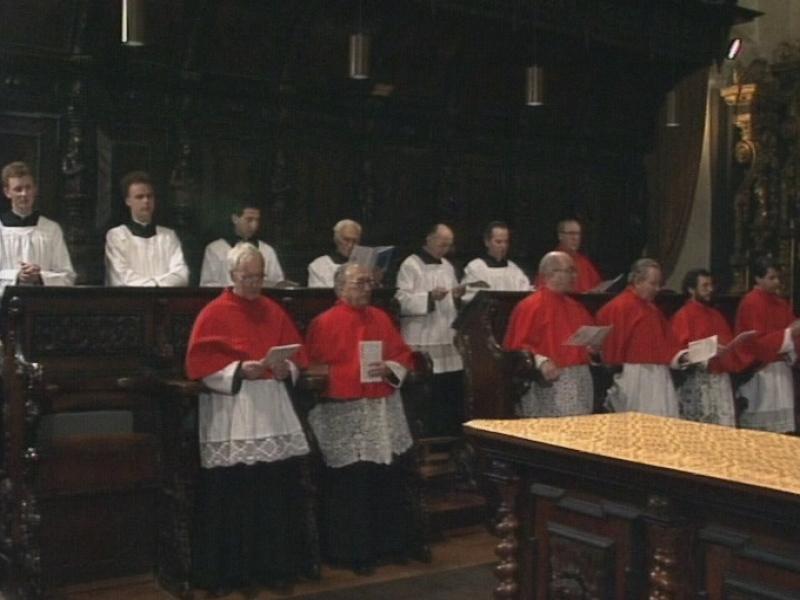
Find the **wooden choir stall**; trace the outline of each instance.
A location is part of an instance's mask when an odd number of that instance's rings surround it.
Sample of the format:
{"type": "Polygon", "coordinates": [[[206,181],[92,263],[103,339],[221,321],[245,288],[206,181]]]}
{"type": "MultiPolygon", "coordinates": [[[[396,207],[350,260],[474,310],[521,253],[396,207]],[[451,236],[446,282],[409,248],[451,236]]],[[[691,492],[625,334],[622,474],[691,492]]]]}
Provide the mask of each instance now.
{"type": "MultiPolygon", "coordinates": [[[[220,293],[216,288],[72,288],[8,287],[3,299],[3,432],[0,512],[4,534],[0,540],[0,582],[13,598],[39,598],[64,584],[154,571],[160,585],[182,597],[190,597],[191,541],[194,484],[199,464],[195,402],[203,384],[184,379],[183,360],[191,328],[198,311],[220,293]]],[[[264,292],[281,304],[303,332],[312,318],[334,304],[335,296],[331,289],[271,289],[264,292]]],[[[307,459],[302,481],[308,493],[303,538],[309,551],[305,575],[318,578],[320,559],[316,528],[317,455],[307,459]]],[[[419,546],[410,550],[413,557],[430,560],[425,537],[426,526],[413,455],[406,469],[408,499],[417,516],[419,546]]],[[[326,382],[325,372],[310,372],[302,375],[292,396],[302,421],[326,382]]],[[[418,367],[406,378],[403,390],[413,431],[413,404],[423,392],[430,367],[424,356],[416,354],[418,367]]],[[[375,291],[372,302],[394,314],[392,289],[375,291]]]]}

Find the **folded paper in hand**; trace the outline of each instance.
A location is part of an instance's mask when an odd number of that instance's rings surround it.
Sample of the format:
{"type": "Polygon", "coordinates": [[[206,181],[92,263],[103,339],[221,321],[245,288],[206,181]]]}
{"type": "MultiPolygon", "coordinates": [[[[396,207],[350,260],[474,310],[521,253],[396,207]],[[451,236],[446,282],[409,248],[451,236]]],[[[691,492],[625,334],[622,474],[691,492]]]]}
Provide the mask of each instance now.
{"type": "Polygon", "coordinates": [[[740,333],[729,343],[725,346],[719,345],[717,335],[712,336],[688,343],[688,360],[691,364],[703,362],[732,350],[737,346],[750,339],[757,334],[755,330],[749,330],[740,333]]]}
{"type": "Polygon", "coordinates": [[[272,346],[265,357],[268,366],[271,368],[290,358],[301,348],[301,344],[290,344],[286,345],[272,346]]]}
{"type": "Polygon", "coordinates": [[[467,282],[466,285],[469,288],[488,289],[491,287],[489,283],[485,281],[481,280],[477,280],[475,281],[467,282]]]}
{"type": "Polygon", "coordinates": [[[383,341],[359,341],[360,370],[360,383],[382,382],[382,376],[369,376],[369,368],[371,364],[383,362],[382,351],[383,341]]]}
{"type": "Polygon", "coordinates": [[[620,274],[615,278],[603,281],[594,287],[590,289],[587,293],[604,293],[609,291],[612,286],[621,280],[624,274],[620,274]]]}
{"type": "Polygon", "coordinates": [[[718,336],[715,335],[693,341],[688,343],[688,352],[687,354],[688,362],[692,364],[705,362],[718,354],[718,336]]]}
{"type": "Polygon", "coordinates": [[[564,342],[564,345],[577,346],[587,346],[600,347],[608,334],[609,334],[613,326],[588,326],[584,325],[577,330],[564,342]]]}

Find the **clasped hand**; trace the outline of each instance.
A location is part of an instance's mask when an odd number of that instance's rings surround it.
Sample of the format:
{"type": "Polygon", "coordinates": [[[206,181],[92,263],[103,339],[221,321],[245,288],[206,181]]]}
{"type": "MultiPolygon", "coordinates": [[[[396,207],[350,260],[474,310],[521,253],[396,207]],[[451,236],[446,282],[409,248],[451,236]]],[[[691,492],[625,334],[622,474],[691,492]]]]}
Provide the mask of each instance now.
{"type": "Polygon", "coordinates": [[[37,283],[41,281],[41,269],[39,265],[32,263],[20,262],[20,270],[18,276],[18,282],[28,284],[33,283],[37,283]]]}

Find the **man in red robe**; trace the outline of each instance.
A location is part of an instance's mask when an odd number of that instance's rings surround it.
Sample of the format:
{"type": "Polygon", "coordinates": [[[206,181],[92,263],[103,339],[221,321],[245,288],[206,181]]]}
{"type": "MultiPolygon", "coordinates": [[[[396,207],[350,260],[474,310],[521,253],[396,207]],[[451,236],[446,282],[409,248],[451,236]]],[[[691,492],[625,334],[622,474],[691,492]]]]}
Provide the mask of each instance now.
{"type": "Polygon", "coordinates": [[[202,381],[209,390],[199,396],[198,417],[201,466],[197,506],[196,532],[193,538],[194,584],[220,594],[255,583],[286,589],[299,570],[307,567],[297,531],[302,531],[300,472],[299,457],[309,452],[309,447],[283,381],[307,363],[302,349],[286,361],[266,356],[272,347],[301,344],[301,337],[283,308],[261,294],[264,266],[263,257],[255,247],[245,243],[230,250],[227,259],[233,285],[200,311],[193,328],[186,355],[187,377],[202,381]]]}
{"type": "Polygon", "coordinates": [[[779,296],[781,284],[778,268],[769,256],[754,260],[751,271],[755,280],[755,287],[740,301],[736,318],[736,332],[755,331],[757,336],[739,354],[756,370],[752,377],[739,387],[738,394],[747,399],[747,406],[739,418],[742,427],[780,432],[792,432],[796,429],[795,416],[793,375],[791,367],[797,356],[796,340],[800,332],[800,325],[789,302],[779,296]]]}
{"type": "Polygon", "coordinates": [[[659,263],[651,259],[644,258],[636,261],[631,268],[628,287],[598,311],[596,318],[598,325],[612,325],[613,329],[606,339],[603,350],[603,362],[609,365],[622,367],[622,371],[614,376],[614,382],[607,393],[606,405],[615,412],[636,411],[663,416],[678,417],[679,413],[677,396],[668,367],[678,368],[678,362],[682,349],[664,315],[653,301],[661,287],[662,272],[659,263]]]}
{"type": "Polygon", "coordinates": [[[567,295],[573,288],[576,278],[576,272],[573,260],[567,253],[557,251],[548,253],[539,263],[539,277],[545,283],[540,289],[520,302],[512,311],[503,346],[510,350],[526,350],[532,353],[537,367],[541,373],[544,383],[532,381],[528,390],[519,401],[518,415],[530,417],[551,417],[591,413],[593,405],[593,384],[588,365],[590,361],[588,347],[565,345],[567,339],[582,326],[594,324],[592,317],[580,303],[567,295]]]}
{"type": "Polygon", "coordinates": [[[370,271],[364,266],[349,263],[338,270],[334,278],[334,288],[339,299],[336,305],[313,320],[307,332],[307,346],[312,364],[327,365],[329,379],[323,402],[314,407],[309,415],[309,421],[319,445],[326,466],[325,487],[323,498],[324,523],[323,544],[328,559],[335,563],[347,565],[360,575],[371,574],[377,562],[383,559],[404,560],[412,545],[420,542],[415,532],[402,463],[413,443],[398,389],[412,363],[411,351],[386,313],[369,305],[373,283],[370,271]]]}
{"type": "MultiPolygon", "coordinates": [[[[566,219],[559,222],[557,228],[559,246],[554,250],[567,253],[573,260],[577,273],[574,289],[574,293],[587,293],[602,282],[602,277],[592,261],[579,251],[582,240],[582,225],[575,219],[566,219]]],[[[544,285],[544,281],[539,275],[535,283],[537,288],[544,285]]]]}
{"type": "MultiPolygon", "coordinates": [[[[724,352],[704,364],[692,365],[687,371],[686,376],[678,388],[680,417],[690,420],[730,426],[735,426],[734,394],[728,373],[738,371],[741,367],[737,352],[724,352]]],[[[682,287],[688,298],[685,304],[670,320],[676,338],[683,348],[691,342],[716,335],[718,343],[721,347],[727,346],[733,339],[731,327],[721,313],[711,305],[714,289],[711,273],[704,269],[692,269],[685,274],[682,287]]]]}

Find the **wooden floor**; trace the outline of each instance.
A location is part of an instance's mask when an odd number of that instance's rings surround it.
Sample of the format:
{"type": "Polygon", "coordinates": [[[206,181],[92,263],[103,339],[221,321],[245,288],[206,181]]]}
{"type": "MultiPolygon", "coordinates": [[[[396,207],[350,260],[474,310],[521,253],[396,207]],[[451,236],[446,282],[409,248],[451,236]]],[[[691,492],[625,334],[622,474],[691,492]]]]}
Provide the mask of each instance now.
{"type": "MultiPolygon", "coordinates": [[[[494,550],[497,540],[486,532],[484,527],[476,527],[448,531],[445,540],[432,544],[433,560],[429,565],[412,561],[406,565],[389,565],[378,568],[373,576],[367,577],[356,576],[348,570],[323,567],[321,582],[304,582],[296,584],[292,593],[280,594],[261,589],[253,589],[234,593],[225,597],[229,599],[255,599],[296,598],[327,591],[354,588],[370,584],[420,576],[476,565],[489,563],[495,561],[494,550]]],[[[57,597],[67,600],[166,600],[173,598],[158,587],[151,576],[137,577],[104,581],[68,587],[60,591],[57,597]]],[[[199,590],[194,597],[200,599],[207,597],[199,590]]],[[[490,596],[491,590],[487,589],[486,597],[490,596]]]]}

